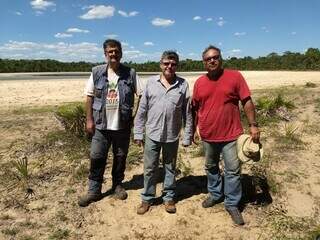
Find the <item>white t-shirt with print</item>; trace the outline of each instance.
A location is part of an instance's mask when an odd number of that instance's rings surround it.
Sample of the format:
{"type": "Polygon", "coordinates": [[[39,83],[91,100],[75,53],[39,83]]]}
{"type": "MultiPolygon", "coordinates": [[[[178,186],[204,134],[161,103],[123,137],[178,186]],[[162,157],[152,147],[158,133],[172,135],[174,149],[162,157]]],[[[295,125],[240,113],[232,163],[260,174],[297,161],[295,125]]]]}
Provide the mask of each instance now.
{"type": "MultiPolygon", "coordinates": [[[[108,91],[106,94],[106,109],[107,129],[110,130],[117,130],[125,128],[123,127],[125,126],[121,126],[120,118],[119,99],[118,82],[119,76],[110,68],[108,68],[108,80],[109,84],[108,87],[108,91]]],[[[94,86],[93,75],[92,72],[88,80],[84,91],[85,95],[90,96],[94,96],[94,86]]],[[[136,75],[136,86],[135,93],[139,96],[142,92],[142,88],[138,75],[136,75]]]]}

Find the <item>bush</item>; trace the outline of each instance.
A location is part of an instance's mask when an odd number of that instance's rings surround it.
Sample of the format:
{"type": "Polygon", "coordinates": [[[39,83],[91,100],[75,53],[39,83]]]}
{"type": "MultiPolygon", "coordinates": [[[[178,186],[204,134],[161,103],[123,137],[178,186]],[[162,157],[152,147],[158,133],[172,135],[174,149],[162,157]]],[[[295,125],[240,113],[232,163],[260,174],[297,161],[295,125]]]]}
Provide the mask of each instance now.
{"type": "Polygon", "coordinates": [[[58,107],[58,108],[55,113],[56,118],[59,120],[65,129],[67,131],[80,137],[81,137],[85,136],[85,123],[86,119],[85,112],[85,108],[83,103],[70,103],[58,107]]]}
{"type": "Polygon", "coordinates": [[[278,93],[278,95],[274,97],[275,96],[264,96],[257,99],[256,104],[258,122],[262,125],[267,125],[272,122],[278,122],[276,121],[282,120],[289,121],[292,117],[290,112],[288,111],[295,107],[293,103],[290,101],[284,99],[281,93],[278,93]]]}

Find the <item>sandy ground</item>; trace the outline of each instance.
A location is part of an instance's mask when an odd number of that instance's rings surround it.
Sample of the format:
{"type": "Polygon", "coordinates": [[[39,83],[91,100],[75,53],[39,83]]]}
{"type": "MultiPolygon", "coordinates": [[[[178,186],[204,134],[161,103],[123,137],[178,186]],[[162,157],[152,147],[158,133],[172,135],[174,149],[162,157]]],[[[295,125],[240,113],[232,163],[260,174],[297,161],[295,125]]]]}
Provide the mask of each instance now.
{"type": "MultiPolygon", "coordinates": [[[[316,109],[315,99],[319,98],[320,72],[243,72],[251,89],[267,89],[291,85],[304,85],[308,82],[317,83],[317,88],[304,88],[295,92],[297,107],[294,111],[295,118],[289,123],[299,126],[298,133],[305,145],[302,149],[290,149],[288,145],[279,150],[279,143],[274,142],[278,133],[284,134],[286,123],[281,123],[275,127],[262,129],[262,140],[266,155],[272,163],[269,172],[275,178],[279,192],[272,195],[273,203],[265,207],[247,204],[243,212],[246,223],[245,227],[234,227],[222,204],[209,209],[203,209],[200,204],[206,197],[206,180],[203,157],[192,158],[189,149],[185,149],[181,157],[186,166],[190,166],[191,171],[188,176],[178,178],[177,191],[177,214],[171,215],[166,213],[162,204],[151,207],[151,211],[142,216],[136,215],[136,209],[141,200],[140,195],[143,185],[143,165],[141,164],[127,168],[124,183],[129,196],[126,201],[118,201],[111,195],[85,208],[79,208],[76,203],[79,195],[87,191],[86,181],[82,184],[73,180],[74,171],[80,169],[79,165],[73,165],[62,157],[57,159],[47,153],[51,148],[46,145],[35,153],[29,153],[36,142],[46,138],[47,134],[61,128],[52,113],[22,114],[4,114],[6,109],[16,109],[20,107],[53,105],[73,101],[80,101],[84,99],[83,90],[86,80],[85,76],[78,79],[14,80],[0,80],[0,100],[2,104],[0,108],[0,148],[0,180],[5,180],[5,167],[9,167],[8,163],[14,160],[22,153],[28,154],[30,169],[34,179],[32,185],[36,192],[35,196],[26,199],[13,190],[8,190],[7,182],[0,187],[0,239],[98,239],[158,239],[226,239],[230,240],[253,239],[285,239],[286,233],[278,232],[286,230],[290,233],[313,219],[319,223],[320,189],[320,166],[319,162],[320,150],[318,142],[320,135],[320,116],[316,109]],[[60,229],[69,229],[69,237],[63,237],[60,229]],[[41,162],[43,170],[39,171],[41,162]]],[[[111,187],[111,164],[108,163],[103,188],[104,193],[111,187]]],[[[197,76],[182,74],[192,86],[197,76]]],[[[157,196],[161,194],[162,183],[157,185],[157,196]]],[[[82,164],[88,164],[88,159],[76,159],[82,164]]],[[[63,143],[57,141],[54,150],[63,143]]]]}
{"type": "MultiPolygon", "coordinates": [[[[48,105],[55,105],[64,102],[81,101],[85,99],[83,91],[87,78],[86,76],[80,76],[74,79],[62,78],[54,78],[50,79],[47,75],[45,80],[32,79],[32,75],[29,73],[24,75],[26,79],[18,80],[0,80],[0,102],[2,103],[0,108],[33,106],[48,105]]],[[[274,71],[243,71],[242,73],[247,81],[250,89],[264,89],[292,85],[303,85],[307,82],[320,83],[320,72],[300,72],[274,71]]],[[[194,83],[198,76],[197,74],[181,73],[181,76],[189,81],[191,92],[194,83]]],[[[0,79],[5,79],[17,74],[0,74],[0,79]]],[[[141,79],[143,83],[146,81],[147,77],[141,74],[141,79]]]]}

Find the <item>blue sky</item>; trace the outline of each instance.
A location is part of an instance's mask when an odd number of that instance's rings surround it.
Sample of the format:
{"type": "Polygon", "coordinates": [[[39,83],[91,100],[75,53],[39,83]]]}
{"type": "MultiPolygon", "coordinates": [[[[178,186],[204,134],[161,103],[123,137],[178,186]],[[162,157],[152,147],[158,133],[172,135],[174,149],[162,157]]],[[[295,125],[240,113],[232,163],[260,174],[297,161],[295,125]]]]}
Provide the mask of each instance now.
{"type": "Polygon", "coordinates": [[[303,53],[309,47],[320,48],[320,0],[299,1],[295,0],[226,0],[222,1],[208,0],[162,0],[158,1],[144,0],[77,0],[1,0],[0,7],[0,58],[29,59],[44,59],[48,58],[63,61],[82,61],[99,62],[104,61],[102,46],[103,41],[107,38],[116,38],[122,42],[124,54],[123,60],[136,62],[157,61],[164,50],[171,49],[177,50],[182,59],[200,59],[202,50],[210,44],[220,47],[224,58],[250,56],[254,57],[265,56],[273,51],[281,54],[285,51],[299,52],[303,53]]]}

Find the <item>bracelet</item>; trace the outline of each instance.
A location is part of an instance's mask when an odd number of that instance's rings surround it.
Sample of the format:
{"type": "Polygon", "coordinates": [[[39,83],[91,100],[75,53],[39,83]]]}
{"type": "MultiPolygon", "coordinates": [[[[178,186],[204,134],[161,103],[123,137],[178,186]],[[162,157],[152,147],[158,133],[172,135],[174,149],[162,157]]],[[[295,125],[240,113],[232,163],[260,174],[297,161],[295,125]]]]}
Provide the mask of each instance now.
{"type": "Polygon", "coordinates": [[[258,127],[258,123],[254,122],[253,123],[249,123],[249,127],[258,127]]]}

